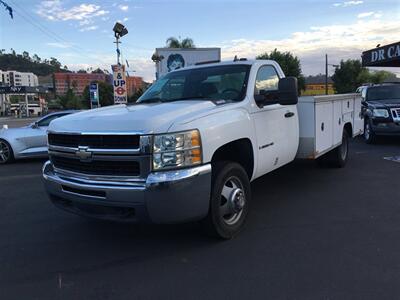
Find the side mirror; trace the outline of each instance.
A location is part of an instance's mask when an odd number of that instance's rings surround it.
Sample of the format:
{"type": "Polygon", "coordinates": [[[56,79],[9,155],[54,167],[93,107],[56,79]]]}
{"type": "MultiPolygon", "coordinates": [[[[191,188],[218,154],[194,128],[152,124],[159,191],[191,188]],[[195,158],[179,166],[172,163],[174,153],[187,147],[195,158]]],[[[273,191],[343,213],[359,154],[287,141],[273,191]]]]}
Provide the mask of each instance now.
{"type": "Polygon", "coordinates": [[[278,87],[279,92],[278,95],[278,100],[279,104],[284,105],[294,105],[298,103],[298,95],[297,78],[293,77],[285,77],[287,78],[282,78],[279,80],[278,87]]]}
{"type": "Polygon", "coordinates": [[[33,122],[35,123],[32,123],[31,127],[32,129],[36,129],[40,127],[39,126],[37,122],[33,122]]]}

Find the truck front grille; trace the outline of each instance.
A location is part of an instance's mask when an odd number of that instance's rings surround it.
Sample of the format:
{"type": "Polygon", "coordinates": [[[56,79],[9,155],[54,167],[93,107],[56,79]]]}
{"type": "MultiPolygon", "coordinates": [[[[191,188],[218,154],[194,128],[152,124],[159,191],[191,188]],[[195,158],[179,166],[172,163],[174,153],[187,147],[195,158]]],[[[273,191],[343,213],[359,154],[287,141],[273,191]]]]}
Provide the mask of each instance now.
{"type": "Polygon", "coordinates": [[[392,116],[395,121],[400,121],[400,108],[396,108],[391,110],[392,112],[392,116]]]}
{"type": "Polygon", "coordinates": [[[64,147],[68,147],[77,148],[80,146],[84,146],[92,148],[101,149],[138,149],[140,146],[140,135],[91,135],[69,134],[62,134],[48,133],[48,139],[49,145],[64,147]]]}
{"type": "Polygon", "coordinates": [[[54,167],[59,169],[69,171],[90,175],[120,176],[140,176],[140,165],[138,161],[131,161],[133,160],[123,161],[113,160],[107,161],[99,160],[95,160],[88,162],[84,162],[74,158],[65,157],[61,156],[51,155],[50,158],[52,163],[54,167]]]}

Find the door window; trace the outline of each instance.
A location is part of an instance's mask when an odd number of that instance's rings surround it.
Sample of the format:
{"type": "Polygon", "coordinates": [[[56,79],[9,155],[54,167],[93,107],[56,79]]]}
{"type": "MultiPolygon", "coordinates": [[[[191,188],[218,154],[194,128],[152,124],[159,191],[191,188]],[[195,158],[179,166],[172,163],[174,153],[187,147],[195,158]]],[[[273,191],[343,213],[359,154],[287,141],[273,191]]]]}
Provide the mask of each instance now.
{"type": "MultiPolygon", "coordinates": [[[[259,68],[256,78],[255,85],[254,95],[260,95],[264,94],[269,91],[278,91],[279,76],[278,75],[275,68],[270,65],[266,65],[259,68]]],[[[272,94],[271,97],[266,97],[265,104],[267,104],[276,103],[276,99],[275,99],[272,94]]]]}

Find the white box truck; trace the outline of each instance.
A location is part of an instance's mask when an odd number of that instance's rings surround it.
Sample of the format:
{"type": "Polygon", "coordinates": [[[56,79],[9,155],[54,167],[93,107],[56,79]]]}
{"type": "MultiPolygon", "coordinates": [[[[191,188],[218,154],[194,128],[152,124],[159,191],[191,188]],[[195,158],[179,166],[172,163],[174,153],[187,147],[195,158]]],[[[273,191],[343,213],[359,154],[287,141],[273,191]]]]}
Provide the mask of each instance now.
{"type": "Polygon", "coordinates": [[[134,105],[119,105],[74,114],[54,121],[50,124],[48,136],[50,160],[43,166],[43,175],[46,189],[52,202],[58,207],[70,212],[95,218],[137,222],[172,223],[194,221],[200,221],[209,232],[223,239],[232,238],[241,230],[248,214],[251,201],[250,182],[298,158],[318,159],[338,167],[344,167],[348,158],[349,139],[362,133],[361,98],[355,94],[298,98],[297,81],[292,77],[286,78],[280,67],[274,60],[238,61],[194,66],[170,72],[153,84],[134,105]]]}

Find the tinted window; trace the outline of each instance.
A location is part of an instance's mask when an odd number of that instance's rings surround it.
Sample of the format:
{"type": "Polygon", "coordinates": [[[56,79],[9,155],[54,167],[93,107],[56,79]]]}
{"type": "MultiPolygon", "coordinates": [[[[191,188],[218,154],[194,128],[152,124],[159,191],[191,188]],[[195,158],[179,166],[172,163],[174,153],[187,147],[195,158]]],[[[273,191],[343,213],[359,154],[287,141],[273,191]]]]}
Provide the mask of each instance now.
{"type": "Polygon", "coordinates": [[[247,82],[250,66],[248,65],[229,65],[225,66],[208,67],[184,70],[169,73],[154,83],[140,98],[137,102],[155,101],[153,100],[166,101],[171,101],[183,99],[194,99],[229,100],[238,101],[243,100],[246,92],[247,82]]]}
{"type": "Polygon", "coordinates": [[[60,117],[67,115],[68,114],[59,114],[55,115],[52,115],[45,117],[38,121],[38,126],[43,127],[48,127],[51,122],[52,121],[60,117]]]}
{"type": "Polygon", "coordinates": [[[372,101],[383,100],[394,99],[398,99],[400,102],[400,84],[398,85],[388,85],[371,87],[367,89],[367,100],[372,101]]]}

